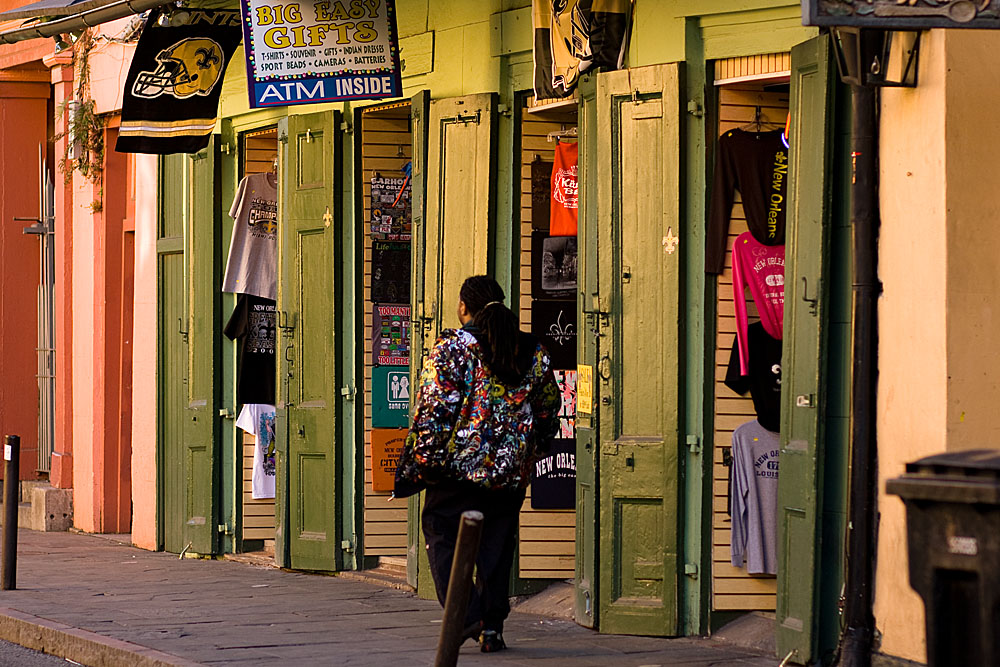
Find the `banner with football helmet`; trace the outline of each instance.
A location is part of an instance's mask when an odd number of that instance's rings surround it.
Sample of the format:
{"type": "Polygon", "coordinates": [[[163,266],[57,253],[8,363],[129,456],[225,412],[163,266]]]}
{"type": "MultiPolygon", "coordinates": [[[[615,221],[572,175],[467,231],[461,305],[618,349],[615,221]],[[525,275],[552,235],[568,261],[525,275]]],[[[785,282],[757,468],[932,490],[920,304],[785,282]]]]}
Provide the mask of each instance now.
{"type": "Polygon", "coordinates": [[[240,15],[238,11],[215,11],[158,8],[150,11],[135,51],[125,84],[121,123],[116,149],[120,152],[164,154],[197,152],[206,146],[215,126],[224,73],[242,38],[240,15]]]}

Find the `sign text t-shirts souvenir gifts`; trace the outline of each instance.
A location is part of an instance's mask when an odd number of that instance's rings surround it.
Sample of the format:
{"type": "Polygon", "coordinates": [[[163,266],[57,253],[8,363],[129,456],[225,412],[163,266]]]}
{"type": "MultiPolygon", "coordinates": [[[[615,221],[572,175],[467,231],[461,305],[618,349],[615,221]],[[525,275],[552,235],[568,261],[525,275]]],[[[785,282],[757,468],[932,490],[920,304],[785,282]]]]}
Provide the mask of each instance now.
{"type": "Polygon", "coordinates": [[[230,212],[235,221],[222,290],[228,292],[249,294],[276,300],[277,181],[275,174],[260,173],[247,176],[241,181],[230,212]]]}

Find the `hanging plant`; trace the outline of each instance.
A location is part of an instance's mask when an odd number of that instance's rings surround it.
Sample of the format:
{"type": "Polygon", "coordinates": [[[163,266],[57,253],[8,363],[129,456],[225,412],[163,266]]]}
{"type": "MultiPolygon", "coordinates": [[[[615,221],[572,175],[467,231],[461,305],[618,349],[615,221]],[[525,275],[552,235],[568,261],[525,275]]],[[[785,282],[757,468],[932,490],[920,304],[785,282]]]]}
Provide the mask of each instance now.
{"type": "MultiPolygon", "coordinates": [[[[97,43],[91,31],[87,28],[74,41],[74,70],[76,85],[74,99],[61,104],[58,109],[58,115],[66,114],[67,131],[54,135],[53,141],[66,139],[66,148],[58,164],[68,182],[74,169],[94,184],[100,183],[103,174],[105,118],[95,113],[96,103],[91,97],[89,55],[97,43]]],[[[91,210],[100,211],[104,207],[100,198],[91,204],[91,210]]]]}

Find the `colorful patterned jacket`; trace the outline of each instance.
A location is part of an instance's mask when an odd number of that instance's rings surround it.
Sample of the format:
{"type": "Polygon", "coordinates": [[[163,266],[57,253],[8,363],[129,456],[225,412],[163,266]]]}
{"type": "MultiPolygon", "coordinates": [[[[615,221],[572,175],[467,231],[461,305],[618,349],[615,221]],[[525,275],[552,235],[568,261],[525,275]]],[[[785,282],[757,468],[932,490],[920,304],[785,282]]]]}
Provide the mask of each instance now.
{"type": "Polygon", "coordinates": [[[404,497],[416,493],[427,485],[446,480],[468,481],[480,487],[503,489],[524,488],[530,482],[530,466],[548,447],[557,430],[560,397],[547,351],[532,335],[521,333],[519,362],[526,371],[518,385],[505,384],[488,370],[483,359],[483,351],[472,328],[445,330],[433,347],[422,369],[413,419],[396,473],[395,497],[404,497]]]}

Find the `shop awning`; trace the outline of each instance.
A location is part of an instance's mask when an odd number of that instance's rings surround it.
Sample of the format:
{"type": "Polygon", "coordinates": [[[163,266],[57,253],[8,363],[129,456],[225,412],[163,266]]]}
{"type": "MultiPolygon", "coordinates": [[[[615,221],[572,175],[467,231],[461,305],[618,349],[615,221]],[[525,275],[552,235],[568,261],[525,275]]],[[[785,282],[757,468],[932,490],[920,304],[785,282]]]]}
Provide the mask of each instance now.
{"type": "Polygon", "coordinates": [[[0,20],[5,19],[63,16],[65,17],[45,22],[39,22],[5,31],[0,33],[0,43],[12,43],[30,39],[50,37],[97,25],[129,16],[169,3],[169,0],[80,0],[41,0],[35,3],[5,12],[0,13],[0,20]]]}
{"type": "Polygon", "coordinates": [[[39,0],[39,1],[9,10],[0,12],[0,20],[28,19],[43,16],[58,17],[69,16],[92,10],[106,5],[113,4],[116,0],[39,0]]]}

